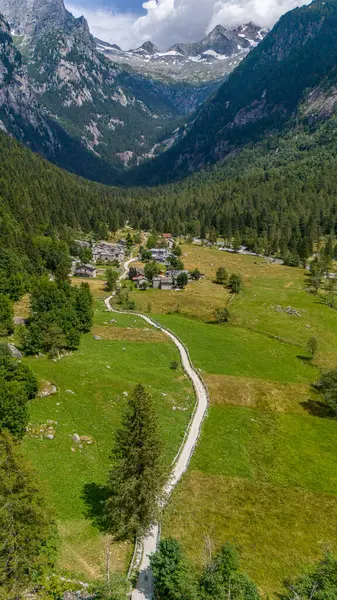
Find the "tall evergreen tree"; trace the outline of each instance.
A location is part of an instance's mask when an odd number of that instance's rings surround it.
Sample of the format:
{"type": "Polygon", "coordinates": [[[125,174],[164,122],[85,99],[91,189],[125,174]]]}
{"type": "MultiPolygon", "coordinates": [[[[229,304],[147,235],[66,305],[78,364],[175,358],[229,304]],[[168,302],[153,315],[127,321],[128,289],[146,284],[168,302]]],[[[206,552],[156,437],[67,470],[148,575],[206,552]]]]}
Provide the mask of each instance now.
{"type": "Polygon", "coordinates": [[[93,298],[91,293],[90,288],[88,283],[81,283],[81,285],[76,291],[75,302],[75,306],[80,329],[81,332],[85,333],[89,332],[92,326],[93,322],[93,298]]]}
{"type": "Polygon", "coordinates": [[[163,460],[163,449],[157,417],[153,401],[143,386],[138,384],[128,401],[128,405],[122,420],[121,428],[117,433],[112,453],[113,465],[109,476],[108,485],[109,495],[106,505],[105,515],[107,531],[117,540],[132,539],[145,533],[158,514],[158,508],[166,478],[166,471],[163,460]]]}
{"type": "Polygon", "coordinates": [[[42,577],[48,573],[49,569],[53,566],[56,554],[56,529],[54,523],[47,512],[43,496],[30,468],[24,461],[18,452],[12,439],[9,434],[3,432],[0,436],[0,597],[4,600],[16,600],[23,597],[23,592],[37,584],[42,577]]]}

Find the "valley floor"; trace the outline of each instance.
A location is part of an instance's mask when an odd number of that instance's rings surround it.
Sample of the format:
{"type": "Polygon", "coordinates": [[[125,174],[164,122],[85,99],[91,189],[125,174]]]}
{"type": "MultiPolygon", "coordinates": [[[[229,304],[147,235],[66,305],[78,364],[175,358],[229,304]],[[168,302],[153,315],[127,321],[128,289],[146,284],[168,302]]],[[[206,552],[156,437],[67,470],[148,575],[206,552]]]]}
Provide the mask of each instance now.
{"type": "MultiPolygon", "coordinates": [[[[102,289],[103,282],[95,281],[91,283],[96,299],[93,331],[84,337],[78,351],[55,362],[43,357],[27,359],[39,379],[42,389],[47,381],[57,386],[58,391],[55,395],[36,399],[30,406],[30,422],[36,428],[50,421],[54,422],[55,439],[40,439],[27,434],[23,443],[23,449],[33,463],[45,485],[58,522],[62,542],[61,567],[74,571],[87,580],[102,577],[105,563],[105,540],[95,523],[99,516],[99,502],[102,497],[102,487],[106,481],[114,435],[127,397],[139,382],[145,385],[157,403],[165,441],[167,462],[172,461],[181,443],[195,403],[192,386],[182,370],[172,371],[170,367],[173,361],[179,360],[178,352],[165,336],[148,327],[142,320],[132,316],[116,315],[106,312],[103,300],[107,295],[102,289]],[[77,443],[73,440],[75,434],[88,439],[77,443]]],[[[130,545],[113,546],[110,568],[123,571],[127,570],[133,549],[130,545]]]]}
{"type": "MultiPolygon", "coordinates": [[[[215,250],[186,245],[183,249],[183,260],[187,269],[199,268],[206,276],[178,293],[155,290],[129,292],[139,312],[147,313],[172,331],[186,344],[195,367],[199,370],[209,389],[211,404],[200,441],[188,472],[175,491],[164,516],[163,535],[178,537],[195,565],[201,566],[222,543],[228,540],[238,545],[244,569],[257,583],[263,592],[275,594],[282,589],[284,580],[298,573],[303,565],[321,556],[327,548],[337,550],[337,422],[329,418],[310,385],[318,379],[320,371],[337,365],[337,313],[307,291],[307,275],[303,270],[273,265],[259,258],[221,253],[215,250]],[[232,297],[224,287],[213,283],[217,268],[224,265],[229,273],[241,273],[245,287],[238,297],[232,297]],[[229,306],[232,321],[223,327],[214,323],[214,310],[229,306]],[[314,335],[320,348],[316,359],[311,363],[306,350],[307,341],[314,335]],[[291,306],[299,316],[284,311],[291,306]]],[[[93,522],[109,465],[109,453],[125,399],[137,382],[145,383],[157,401],[167,450],[167,462],[171,461],[180,444],[194,405],[194,394],[190,383],[181,370],[173,371],[169,365],[179,357],[175,347],[162,335],[134,316],[107,314],[104,307],[102,281],[91,282],[96,300],[94,331],[84,337],[79,351],[56,362],[41,358],[28,359],[40,379],[57,384],[58,394],[33,401],[30,421],[36,425],[57,420],[55,440],[25,437],[24,448],[46,483],[59,523],[63,543],[62,566],[76,571],[89,579],[100,575],[104,564],[105,540],[93,522]],[[76,433],[93,441],[79,448],[72,439],[76,433]]],[[[126,569],[132,548],[125,546],[114,547],[112,567],[122,570],[126,569]]]]}
{"type": "Polygon", "coordinates": [[[321,556],[327,548],[337,550],[335,535],[337,524],[337,422],[328,417],[310,385],[318,379],[320,369],[328,369],[337,365],[337,313],[307,291],[307,276],[303,270],[272,265],[259,258],[224,254],[215,250],[185,246],[183,260],[187,269],[198,267],[206,276],[203,281],[190,284],[185,292],[170,293],[153,291],[134,293],[137,306],[145,307],[150,299],[157,320],[176,333],[189,349],[193,363],[200,371],[209,388],[211,405],[202,436],[188,473],[175,492],[164,518],[163,535],[178,538],[196,565],[202,566],[212,553],[227,540],[237,544],[241,552],[243,567],[265,593],[276,593],[282,589],[284,580],[298,573],[303,565],[321,556]],[[231,299],[225,289],[212,283],[217,269],[222,264],[229,272],[239,272],[244,278],[244,289],[238,298],[231,299]],[[220,306],[230,306],[231,324],[223,326],[214,324],[213,311],[220,306]],[[306,345],[312,335],[318,339],[320,352],[312,365],[307,354],[306,345]],[[301,317],[282,311],[290,306],[297,311],[301,317]]]}

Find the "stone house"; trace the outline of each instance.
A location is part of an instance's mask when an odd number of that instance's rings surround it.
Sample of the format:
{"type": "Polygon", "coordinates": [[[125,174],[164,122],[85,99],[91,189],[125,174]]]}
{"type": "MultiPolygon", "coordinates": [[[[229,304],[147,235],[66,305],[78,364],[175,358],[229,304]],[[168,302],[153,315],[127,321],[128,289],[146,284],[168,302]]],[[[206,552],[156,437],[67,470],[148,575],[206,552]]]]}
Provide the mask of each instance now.
{"type": "Polygon", "coordinates": [[[94,246],[92,251],[93,257],[93,262],[98,263],[110,264],[116,261],[121,264],[125,261],[125,245],[121,243],[115,244],[111,244],[107,242],[100,242],[94,246]]]}
{"type": "Polygon", "coordinates": [[[155,289],[159,289],[165,291],[169,291],[173,290],[175,286],[174,281],[175,280],[171,277],[158,276],[153,278],[153,288],[155,289]]]}
{"type": "Polygon", "coordinates": [[[88,278],[96,278],[97,274],[96,267],[90,264],[85,264],[87,265],[81,265],[75,269],[75,274],[77,277],[88,278]]]}
{"type": "Polygon", "coordinates": [[[187,270],[175,270],[171,269],[173,270],[167,270],[166,275],[174,280],[174,284],[176,287],[177,283],[177,280],[180,274],[185,273],[190,279],[189,271],[187,270]]]}
{"type": "Polygon", "coordinates": [[[154,248],[150,250],[153,261],[154,260],[158,262],[163,263],[168,259],[169,255],[169,250],[166,248],[154,248]]]}

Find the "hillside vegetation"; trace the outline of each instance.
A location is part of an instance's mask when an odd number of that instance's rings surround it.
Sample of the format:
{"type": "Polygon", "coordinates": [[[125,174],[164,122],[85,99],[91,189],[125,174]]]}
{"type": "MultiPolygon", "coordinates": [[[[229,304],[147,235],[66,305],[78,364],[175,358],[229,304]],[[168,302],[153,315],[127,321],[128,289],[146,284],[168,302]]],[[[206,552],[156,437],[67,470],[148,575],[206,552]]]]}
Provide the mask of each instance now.
{"type": "Polygon", "coordinates": [[[155,188],[111,188],[88,182],[54,167],[0,132],[0,193],[2,209],[2,221],[1,236],[7,247],[20,248],[20,253],[29,254],[28,232],[58,232],[65,239],[75,230],[81,229],[87,233],[96,233],[100,238],[107,234],[107,228],[114,231],[127,220],[136,229],[168,231],[175,235],[184,234],[207,236],[216,232],[229,240],[236,236],[238,243],[244,243],[254,250],[286,256],[289,252],[294,263],[309,255],[314,241],[336,229],[336,199],[337,185],[335,175],[337,165],[335,124],[333,120],[312,131],[302,129],[282,137],[275,136],[231,159],[228,163],[197,175],[181,183],[155,188]]]}

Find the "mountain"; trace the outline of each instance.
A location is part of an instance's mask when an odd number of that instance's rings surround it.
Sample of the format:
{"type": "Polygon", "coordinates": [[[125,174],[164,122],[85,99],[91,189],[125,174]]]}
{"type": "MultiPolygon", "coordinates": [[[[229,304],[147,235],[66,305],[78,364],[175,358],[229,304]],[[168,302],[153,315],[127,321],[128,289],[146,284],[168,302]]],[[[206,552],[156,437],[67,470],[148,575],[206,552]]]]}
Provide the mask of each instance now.
{"type": "Polygon", "coordinates": [[[0,129],[21,141],[34,150],[57,164],[77,173],[106,183],[117,180],[117,173],[111,166],[100,160],[80,143],[74,139],[54,120],[40,106],[21,54],[14,45],[10,32],[9,25],[0,16],[0,129]]]}
{"type": "MultiPolygon", "coordinates": [[[[104,57],[96,48],[96,43],[84,18],[77,19],[65,9],[63,0],[0,0],[0,10],[12,27],[14,44],[20,51],[27,69],[30,89],[49,122],[62,129],[68,137],[67,143],[75,146],[80,146],[96,160],[96,169],[90,176],[102,180],[102,171],[113,166],[121,170],[128,166],[136,165],[141,158],[153,152],[153,148],[169,134],[172,121],[172,129],[176,128],[175,120],[181,117],[182,110],[174,104],[174,93],[136,73],[131,73],[104,57]]],[[[54,158],[49,154],[43,153],[49,158],[54,158]]],[[[68,154],[64,147],[64,155],[68,154]]]]}
{"type": "Polygon", "coordinates": [[[97,46],[98,50],[115,62],[160,81],[168,83],[178,82],[202,87],[211,83],[222,81],[240,63],[250,50],[263,40],[269,31],[250,23],[229,31],[219,25],[202,40],[195,43],[181,43],[175,45],[165,52],[160,52],[150,40],[135,50],[123,51],[118,47],[97,40],[97,46]]]}
{"type": "Polygon", "coordinates": [[[53,151],[57,143],[46,119],[40,110],[34,93],[30,84],[27,70],[23,63],[21,55],[14,46],[10,33],[9,25],[0,17],[0,129],[13,135],[23,141],[30,140],[32,146],[37,150],[44,146],[46,152],[53,151]]]}
{"type": "Polygon", "coordinates": [[[269,34],[246,58],[221,87],[216,95],[202,107],[186,132],[185,137],[168,152],[163,160],[159,159],[146,170],[147,181],[151,174],[153,182],[161,178],[166,180],[172,177],[179,178],[238,152],[242,147],[267,137],[272,133],[290,130],[298,125],[313,127],[318,121],[333,118],[336,113],[337,103],[337,0],[314,0],[311,4],[296,9],[284,15],[269,34]]]}
{"type": "Polygon", "coordinates": [[[249,50],[265,37],[267,30],[256,27],[253,23],[249,23],[231,31],[229,31],[220,25],[216,26],[203,40],[197,43],[181,44],[177,44],[170,48],[170,51],[174,51],[180,54],[191,57],[196,57],[211,50],[220,55],[226,55],[227,57],[239,54],[243,50],[249,50]]]}

